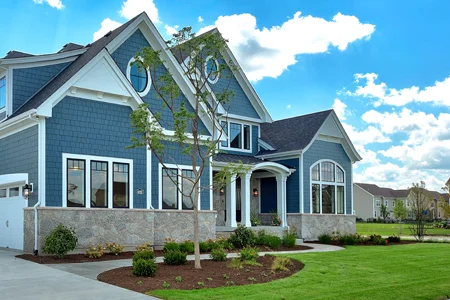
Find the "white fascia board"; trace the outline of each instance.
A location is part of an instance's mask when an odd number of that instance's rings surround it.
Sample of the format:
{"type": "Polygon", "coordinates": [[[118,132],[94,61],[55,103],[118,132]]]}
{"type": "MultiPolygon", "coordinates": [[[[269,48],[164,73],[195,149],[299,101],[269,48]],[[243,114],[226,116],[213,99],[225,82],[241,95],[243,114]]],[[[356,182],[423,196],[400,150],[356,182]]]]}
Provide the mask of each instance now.
{"type": "Polygon", "coordinates": [[[37,124],[35,119],[36,117],[36,109],[35,111],[34,109],[27,112],[21,114],[11,119],[4,122],[0,123],[0,138],[4,138],[8,136],[21,131],[25,129],[33,126],[37,124]]]}
{"type": "Polygon", "coordinates": [[[44,62],[46,62],[63,59],[80,55],[87,51],[88,48],[81,48],[83,49],[76,50],[60,53],[33,56],[20,58],[8,59],[0,59],[0,65],[5,65],[26,64],[44,62]]]}

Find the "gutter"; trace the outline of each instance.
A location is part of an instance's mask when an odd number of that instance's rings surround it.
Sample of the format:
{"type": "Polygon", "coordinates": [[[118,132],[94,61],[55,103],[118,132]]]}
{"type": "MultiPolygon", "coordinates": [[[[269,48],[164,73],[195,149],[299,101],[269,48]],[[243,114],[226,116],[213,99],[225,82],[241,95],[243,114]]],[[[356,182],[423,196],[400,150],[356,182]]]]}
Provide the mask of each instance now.
{"type": "MultiPolygon", "coordinates": [[[[36,257],[38,254],[38,216],[39,218],[38,211],[38,207],[40,207],[41,203],[41,199],[38,195],[38,200],[36,204],[33,207],[35,215],[34,218],[35,223],[34,230],[34,250],[33,252],[36,257]]],[[[35,113],[28,115],[28,119],[29,119],[34,122],[36,122],[40,127],[38,116],[37,118],[35,113]]]]}

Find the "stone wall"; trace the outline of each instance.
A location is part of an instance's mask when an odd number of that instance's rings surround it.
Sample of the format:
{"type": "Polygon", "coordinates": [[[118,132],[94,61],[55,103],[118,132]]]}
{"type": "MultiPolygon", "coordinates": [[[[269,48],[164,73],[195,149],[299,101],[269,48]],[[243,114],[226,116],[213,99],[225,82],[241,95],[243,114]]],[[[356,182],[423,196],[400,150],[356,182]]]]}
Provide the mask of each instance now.
{"type": "Polygon", "coordinates": [[[317,240],[320,234],[338,232],[341,234],[352,234],[356,233],[356,217],[353,215],[341,215],[319,214],[287,214],[287,221],[291,230],[297,232],[297,236],[306,240],[317,240]]]}
{"type": "MultiPolygon", "coordinates": [[[[114,242],[122,244],[128,248],[132,248],[147,241],[155,245],[162,245],[167,237],[179,241],[193,239],[193,211],[148,210],[142,209],[100,209],[60,208],[43,207],[38,209],[39,213],[39,220],[38,229],[39,253],[42,253],[44,238],[60,223],[75,228],[78,239],[77,252],[82,251],[91,245],[109,242],[114,242]]],[[[33,252],[34,244],[34,210],[28,207],[25,211],[24,238],[24,251],[28,253],[33,252]]],[[[200,216],[200,232],[201,240],[215,238],[215,211],[201,211],[200,216]]]]}

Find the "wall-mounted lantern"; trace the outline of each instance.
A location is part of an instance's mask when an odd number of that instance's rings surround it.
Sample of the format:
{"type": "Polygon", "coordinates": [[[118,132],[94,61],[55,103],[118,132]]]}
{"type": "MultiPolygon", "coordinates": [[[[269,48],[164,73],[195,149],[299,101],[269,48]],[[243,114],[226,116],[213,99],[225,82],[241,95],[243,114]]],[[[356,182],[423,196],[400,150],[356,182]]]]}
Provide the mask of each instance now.
{"type": "Polygon", "coordinates": [[[254,197],[258,197],[259,194],[258,189],[254,188],[253,191],[253,195],[254,197]]]}
{"type": "Polygon", "coordinates": [[[219,191],[220,193],[220,195],[224,195],[225,194],[225,190],[224,187],[221,187],[219,191]]]}
{"type": "Polygon", "coordinates": [[[23,198],[27,199],[31,196],[33,192],[33,188],[32,184],[25,184],[22,188],[22,192],[23,198]]]}

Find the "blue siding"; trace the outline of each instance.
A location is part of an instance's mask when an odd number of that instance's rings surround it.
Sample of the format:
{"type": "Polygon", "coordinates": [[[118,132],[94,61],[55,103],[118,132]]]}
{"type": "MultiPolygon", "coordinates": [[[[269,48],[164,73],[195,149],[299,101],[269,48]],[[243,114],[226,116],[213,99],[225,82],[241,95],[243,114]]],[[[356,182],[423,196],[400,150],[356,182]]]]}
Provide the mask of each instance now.
{"type": "Polygon", "coordinates": [[[311,213],[310,200],[310,191],[311,187],[310,180],[310,167],[315,164],[318,160],[325,159],[329,159],[334,161],[341,165],[344,168],[346,177],[345,179],[346,183],[346,211],[348,214],[352,214],[351,207],[351,201],[352,197],[351,193],[352,173],[352,164],[350,159],[343,148],[341,144],[316,140],[304,154],[303,162],[304,164],[303,172],[304,180],[304,213],[311,213]]]}
{"type": "Polygon", "coordinates": [[[1,113],[0,114],[0,121],[6,118],[6,111],[5,111],[1,113]]]}
{"type": "Polygon", "coordinates": [[[53,78],[63,70],[69,63],[62,63],[58,64],[30,68],[16,69],[13,70],[13,113],[22,105],[32,96],[36,93],[43,87],[53,78]]]}
{"type": "Polygon", "coordinates": [[[224,153],[240,155],[253,156],[257,154],[258,152],[258,132],[259,134],[258,126],[252,125],[252,138],[251,136],[252,142],[252,152],[243,152],[236,150],[237,151],[231,150],[220,150],[223,151],[224,153]]]}
{"type": "Polygon", "coordinates": [[[260,193],[261,197],[261,213],[269,213],[273,212],[277,210],[277,184],[276,179],[275,177],[272,177],[268,178],[261,178],[261,189],[260,193]]]}
{"type": "Polygon", "coordinates": [[[300,177],[299,179],[300,173],[300,167],[298,157],[293,159],[280,160],[274,161],[276,162],[296,169],[296,171],[290,175],[287,179],[286,186],[286,190],[287,212],[290,213],[300,213],[300,206],[299,208],[300,201],[300,177]]]}
{"type": "MultiPolygon", "coordinates": [[[[209,84],[214,92],[215,93],[222,93],[226,90],[230,90],[234,92],[234,96],[230,100],[229,102],[224,105],[225,110],[229,113],[242,116],[260,119],[258,114],[235,77],[230,70],[223,71],[218,80],[215,84],[209,84]]],[[[224,59],[220,58],[218,60],[221,65],[226,63],[224,59]]]]}
{"type": "Polygon", "coordinates": [[[117,105],[71,97],[66,97],[53,108],[53,117],[48,119],[46,123],[46,170],[47,206],[62,206],[62,154],[67,153],[132,159],[134,170],[134,186],[132,191],[134,195],[134,208],[146,208],[146,152],[145,148],[135,149],[126,149],[130,144],[132,129],[130,125],[130,118],[131,108],[127,106],[117,105]],[[145,193],[141,195],[136,194],[136,189],[143,189],[145,193]]]}
{"type": "Polygon", "coordinates": [[[37,201],[39,192],[38,185],[38,125],[37,125],[6,137],[0,140],[0,165],[2,166],[0,169],[0,175],[16,173],[28,173],[28,177],[29,183],[33,183],[34,192],[28,202],[28,206],[33,206],[37,201]]]}
{"type": "MultiPolygon", "coordinates": [[[[124,42],[121,46],[112,53],[112,57],[125,76],[128,63],[133,56],[134,56],[145,47],[151,47],[142,33],[138,28],[135,33],[131,35],[129,39],[124,42]]],[[[167,107],[163,107],[163,103],[157,94],[153,86],[152,86],[149,92],[146,96],[142,97],[144,102],[148,104],[153,114],[160,113],[162,117],[162,126],[169,130],[173,129],[173,118],[167,107]]],[[[179,103],[182,101],[190,112],[194,111],[191,105],[184,95],[182,93],[176,101],[179,103]]],[[[200,123],[199,129],[203,135],[209,135],[209,132],[203,123],[200,123]]],[[[159,76],[168,71],[162,64],[158,72],[158,77],[159,76]]]]}

